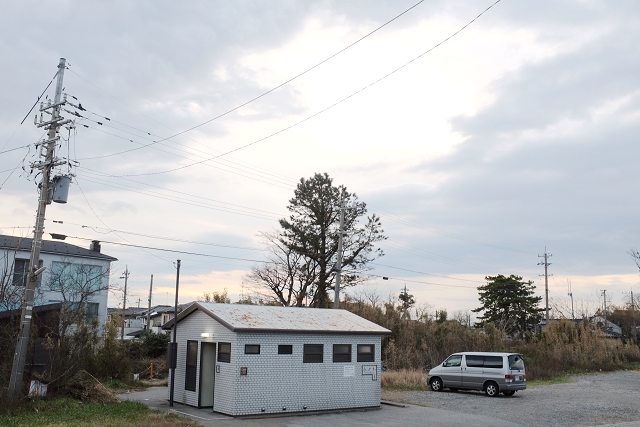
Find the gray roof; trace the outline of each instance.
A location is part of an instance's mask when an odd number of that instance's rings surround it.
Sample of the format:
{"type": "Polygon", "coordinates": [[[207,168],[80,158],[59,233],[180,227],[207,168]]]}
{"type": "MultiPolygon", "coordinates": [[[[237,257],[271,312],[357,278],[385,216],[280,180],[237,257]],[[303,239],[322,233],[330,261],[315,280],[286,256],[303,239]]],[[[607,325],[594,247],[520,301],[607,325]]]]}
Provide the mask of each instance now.
{"type": "MultiPolygon", "coordinates": [[[[43,240],[42,244],[41,253],[61,255],[110,261],[116,261],[117,259],[99,252],[66,243],[60,241],[48,240],[43,240]]],[[[32,238],[25,238],[14,236],[0,235],[0,248],[4,249],[30,252],[32,242],[32,238]]]]}
{"type": "MultiPolygon", "coordinates": [[[[391,331],[352,313],[345,310],[270,306],[207,303],[200,302],[195,302],[177,316],[179,322],[195,311],[200,310],[234,332],[270,332],[293,333],[328,333],[351,334],[384,335],[391,334],[391,331]]],[[[170,330],[174,321],[170,321],[162,327],[170,330]]]]}

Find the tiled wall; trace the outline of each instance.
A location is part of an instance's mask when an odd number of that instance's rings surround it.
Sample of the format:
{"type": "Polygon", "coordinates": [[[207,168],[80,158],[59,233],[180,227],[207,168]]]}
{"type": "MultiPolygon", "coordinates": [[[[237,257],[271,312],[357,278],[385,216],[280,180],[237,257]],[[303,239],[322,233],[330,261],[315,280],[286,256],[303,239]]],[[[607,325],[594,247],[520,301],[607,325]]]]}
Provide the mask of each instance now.
{"type": "MultiPolygon", "coordinates": [[[[198,406],[198,396],[200,360],[198,360],[197,385],[195,392],[185,390],[186,340],[193,340],[209,342],[231,342],[231,363],[215,362],[219,369],[215,377],[214,411],[231,415],[241,415],[339,409],[359,407],[376,407],[380,405],[380,379],[381,341],[379,336],[322,334],[233,333],[202,312],[196,311],[178,324],[178,359],[176,373],[175,401],[194,406],[198,406]],[[323,363],[303,363],[303,344],[323,344],[323,363]],[[333,344],[352,344],[352,362],[333,363],[333,344]],[[357,362],[357,344],[375,344],[375,362],[357,362]],[[244,355],[244,344],[260,344],[260,355],[244,355]],[[278,355],[278,344],[293,345],[293,355],[278,355]],[[203,332],[211,333],[214,338],[201,338],[203,332]],[[241,375],[241,368],[246,368],[246,375],[241,375]]],[[[198,351],[200,357],[200,343],[198,351]]]]}

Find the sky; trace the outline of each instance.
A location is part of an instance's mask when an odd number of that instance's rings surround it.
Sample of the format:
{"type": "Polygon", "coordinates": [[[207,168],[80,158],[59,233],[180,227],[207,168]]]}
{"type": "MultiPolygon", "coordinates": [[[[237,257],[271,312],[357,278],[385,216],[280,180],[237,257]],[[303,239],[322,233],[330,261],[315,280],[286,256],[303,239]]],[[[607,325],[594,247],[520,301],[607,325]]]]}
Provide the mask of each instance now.
{"type": "MultiPolygon", "coordinates": [[[[113,256],[111,284],[118,290],[123,286],[122,272],[129,269],[129,303],[145,307],[151,273],[154,277],[154,304],[173,304],[176,277],[175,260],[181,259],[179,300],[187,303],[208,292],[228,291],[232,301],[252,292],[244,279],[250,268],[266,257],[259,233],[277,229],[298,180],[326,172],[380,216],[387,240],[380,245],[386,255],[371,264],[371,274],[382,276],[345,292],[355,297],[395,298],[405,285],[422,309],[460,313],[479,307],[477,288],[489,276],[514,274],[535,282],[537,295],[544,296],[542,253],[549,252],[549,296],[554,307],[570,308],[569,282],[578,315],[602,307],[605,289],[608,304],[623,305],[630,291],[640,292],[638,269],[627,252],[640,244],[639,203],[635,198],[640,120],[640,4],[634,1],[558,0],[490,0],[406,1],[280,1],[107,2],[86,1],[14,2],[3,6],[4,24],[0,28],[2,99],[0,106],[0,234],[31,235],[37,204],[37,177],[29,172],[42,131],[33,125],[33,114],[20,123],[56,72],[59,58],[66,57],[65,90],[88,110],[56,152],[77,162],[68,203],[47,206],[45,232],[69,235],[66,242],[88,247],[90,239],[102,240],[102,252],[113,256]],[[116,243],[211,255],[199,256],[120,245],[116,243]]],[[[110,307],[123,303],[121,291],[110,294],[110,307]]]]}

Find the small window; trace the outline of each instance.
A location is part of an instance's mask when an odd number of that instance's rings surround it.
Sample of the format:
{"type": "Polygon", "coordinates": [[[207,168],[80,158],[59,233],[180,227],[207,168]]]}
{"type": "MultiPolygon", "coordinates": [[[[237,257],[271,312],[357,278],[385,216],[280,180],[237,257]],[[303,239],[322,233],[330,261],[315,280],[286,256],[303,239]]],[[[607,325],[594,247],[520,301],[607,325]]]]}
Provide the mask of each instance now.
{"type": "Polygon", "coordinates": [[[375,357],[375,346],[372,344],[359,344],[357,347],[357,362],[373,362],[375,357]]]}
{"type": "Polygon", "coordinates": [[[218,343],[218,360],[219,362],[223,362],[230,363],[231,349],[231,344],[229,343],[218,343]]]}
{"type": "Polygon", "coordinates": [[[283,355],[288,354],[288,355],[292,354],[292,345],[278,345],[278,354],[283,355]]]}
{"type": "Polygon", "coordinates": [[[484,359],[484,367],[487,368],[502,368],[503,366],[503,357],[501,356],[485,356],[484,359]]]}
{"type": "Polygon", "coordinates": [[[197,360],[198,342],[196,341],[188,340],[187,343],[186,367],[185,384],[185,390],[194,391],[196,390],[196,382],[197,360]]]}
{"type": "Polygon", "coordinates": [[[351,362],[351,350],[352,346],[349,344],[333,344],[333,363],[342,362],[351,362]]]}
{"type": "Polygon", "coordinates": [[[245,354],[260,354],[260,345],[250,344],[246,344],[245,347],[245,354]]]}
{"type": "Polygon", "coordinates": [[[323,363],[323,344],[304,344],[303,363],[323,363]]]}
{"type": "Polygon", "coordinates": [[[479,355],[466,355],[465,358],[467,367],[483,367],[484,363],[484,357],[479,355]]]}
{"type": "Polygon", "coordinates": [[[99,311],[99,303],[95,303],[91,302],[90,303],[86,303],[86,321],[87,325],[92,323],[94,319],[98,319],[99,311]]]}
{"type": "Polygon", "coordinates": [[[27,279],[28,275],[28,270],[30,259],[20,259],[16,258],[14,262],[14,270],[12,282],[13,286],[19,286],[23,287],[26,286],[27,279]]]}

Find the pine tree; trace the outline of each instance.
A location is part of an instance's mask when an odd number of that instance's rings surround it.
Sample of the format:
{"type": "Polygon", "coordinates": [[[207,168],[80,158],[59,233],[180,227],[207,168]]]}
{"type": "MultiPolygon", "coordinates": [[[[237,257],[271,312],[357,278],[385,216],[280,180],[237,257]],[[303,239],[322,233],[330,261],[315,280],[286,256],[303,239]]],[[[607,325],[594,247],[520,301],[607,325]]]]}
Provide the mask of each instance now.
{"type": "Polygon", "coordinates": [[[515,336],[523,334],[527,329],[527,325],[536,324],[540,321],[543,309],[538,306],[543,297],[534,296],[535,287],[532,281],[523,281],[521,276],[512,275],[508,277],[499,275],[485,277],[487,284],[478,287],[480,301],[482,306],[471,311],[477,313],[482,312],[482,316],[478,317],[476,327],[482,327],[487,323],[491,322],[507,333],[515,336]]]}

